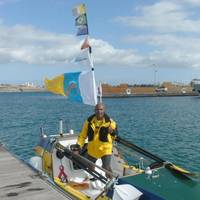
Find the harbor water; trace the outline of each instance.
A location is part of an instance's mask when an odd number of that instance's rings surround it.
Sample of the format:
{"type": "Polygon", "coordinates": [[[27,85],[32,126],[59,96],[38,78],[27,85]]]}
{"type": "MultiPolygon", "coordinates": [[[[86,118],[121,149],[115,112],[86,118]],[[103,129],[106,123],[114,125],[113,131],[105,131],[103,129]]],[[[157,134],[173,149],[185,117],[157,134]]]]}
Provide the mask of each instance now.
{"type": "MultiPolygon", "coordinates": [[[[137,97],[135,98],[111,98],[103,100],[106,106],[106,111],[118,124],[118,128],[120,136],[142,147],[164,159],[172,162],[191,171],[200,172],[200,154],[199,150],[200,140],[200,97],[137,97]]],[[[0,142],[5,144],[9,150],[21,158],[27,161],[30,157],[34,155],[33,148],[37,143],[39,139],[40,127],[43,127],[46,134],[57,134],[59,129],[58,124],[59,119],[63,119],[65,130],[73,129],[75,133],[79,133],[82,127],[83,122],[89,115],[93,113],[93,107],[77,103],[67,101],[65,97],[58,96],[47,93],[0,93],[0,106],[1,110],[0,115],[0,142]]]]}

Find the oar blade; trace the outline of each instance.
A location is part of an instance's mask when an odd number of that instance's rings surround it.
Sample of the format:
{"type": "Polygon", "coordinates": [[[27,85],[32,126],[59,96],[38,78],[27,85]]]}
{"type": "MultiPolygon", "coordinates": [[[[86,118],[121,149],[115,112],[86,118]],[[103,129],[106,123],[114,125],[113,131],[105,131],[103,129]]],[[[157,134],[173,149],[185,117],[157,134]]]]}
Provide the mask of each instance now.
{"type": "Polygon", "coordinates": [[[187,170],[173,164],[164,160],[163,159],[140,147],[135,144],[124,139],[118,136],[116,139],[116,141],[123,145],[148,157],[156,161],[159,165],[161,164],[165,166],[168,169],[174,172],[187,177],[200,178],[200,175],[197,173],[193,173],[187,170]]]}
{"type": "Polygon", "coordinates": [[[194,173],[182,168],[183,167],[180,167],[171,163],[165,166],[167,167],[167,168],[175,171],[176,172],[177,172],[184,175],[188,177],[199,178],[200,176],[198,173],[194,173]]]}

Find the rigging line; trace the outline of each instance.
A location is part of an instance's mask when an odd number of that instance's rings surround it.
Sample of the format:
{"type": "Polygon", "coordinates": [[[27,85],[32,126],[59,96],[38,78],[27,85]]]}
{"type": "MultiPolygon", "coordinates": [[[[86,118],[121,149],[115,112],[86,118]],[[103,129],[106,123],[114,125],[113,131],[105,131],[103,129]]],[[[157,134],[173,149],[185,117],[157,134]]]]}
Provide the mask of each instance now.
{"type": "Polygon", "coordinates": [[[160,163],[166,167],[168,169],[182,175],[187,178],[189,177],[187,176],[199,177],[199,174],[197,173],[193,173],[171,163],[162,159],[155,155],[130,142],[118,136],[116,139],[116,141],[123,145],[132,149],[150,158],[151,158],[159,163],[160,163]]]}

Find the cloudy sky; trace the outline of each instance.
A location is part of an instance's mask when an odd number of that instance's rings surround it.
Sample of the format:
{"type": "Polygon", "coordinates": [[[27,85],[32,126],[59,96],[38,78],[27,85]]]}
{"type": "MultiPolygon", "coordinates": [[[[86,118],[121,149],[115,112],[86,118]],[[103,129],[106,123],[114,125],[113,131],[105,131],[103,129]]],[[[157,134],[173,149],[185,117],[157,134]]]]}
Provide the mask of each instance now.
{"type": "MultiPolygon", "coordinates": [[[[200,0],[142,0],[138,1],[128,0],[103,0],[99,1],[85,0],[80,3],[86,3],[90,37],[90,41],[93,51],[93,56],[97,81],[105,82],[113,84],[124,83],[134,84],[135,83],[150,83],[168,81],[188,83],[194,78],[200,78],[200,0]]],[[[0,83],[22,83],[28,81],[32,81],[36,83],[42,83],[45,77],[51,78],[57,75],[67,72],[91,69],[86,63],[74,63],[72,60],[81,54],[80,46],[85,37],[76,36],[75,20],[72,14],[72,8],[81,2],[77,0],[0,0],[0,83]]]]}

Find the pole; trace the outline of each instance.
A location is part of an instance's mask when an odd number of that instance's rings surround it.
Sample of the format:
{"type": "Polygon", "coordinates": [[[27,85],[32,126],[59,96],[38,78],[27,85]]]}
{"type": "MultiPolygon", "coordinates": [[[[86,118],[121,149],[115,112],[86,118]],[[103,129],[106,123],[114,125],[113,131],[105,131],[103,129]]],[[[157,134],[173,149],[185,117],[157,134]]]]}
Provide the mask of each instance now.
{"type": "Polygon", "coordinates": [[[89,29],[88,24],[87,13],[85,13],[86,15],[87,27],[88,33],[87,40],[88,38],[89,48],[89,53],[88,55],[89,59],[92,72],[93,85],[94,87],[93,86],[93,90],[95,97],[95,102],[96,100],[95,104],[97,104],[97,91],[96,84],[95,79],[96,81],[95,77],[94,68],[94,64],[92,54],[92,47],[90,46],[89,39],[89,29]]]}
{"type": "Polygon", "coordinates": [[[157,71],[156,67],[157,68],[156,64],[152,64],[154,68],[154,86],[156,86],[157,82],[156,77],[157,79],[156,75],[157,71]]]}
{"type": "Polygon", "coordinates": [[[94,68],[93,60],[92,55],[92,50],[91,45],[90,47],[88,40],[89,42],[89,32],[87,16],[86,8],[85,4],[80,4],[80,5],[75,7],[73,10],[73,14],[76,18],[76,22],[75,23],[77,27],[78,25],[78,29],[77,36],[87,35],[84,42],[82,46],[81,45],[81,50],[86,48],[89,49],[88,54],[88,58],[90,63],[91,69],[90,86],[91,88],[94,96],[92,104],[96,105],[97,103],[97,90],[95,81],[94,68]],[[85,14],[84,15],[84,20],[79,20],[81,16],[81,15],[85,14]],[[92,84],[91,82],[92,80],[92,84]]]}
{"type": "Polygon", "coordinates": [[[99,102],[102,103],[102,85],[100,81],[98,88],[98,90],[99,102]]]}
{"type": "Polygon", "coordinates": [[[59,133],[62,137],[63,135],[63,120],[61,118],[59,121],[59,133]]]}

